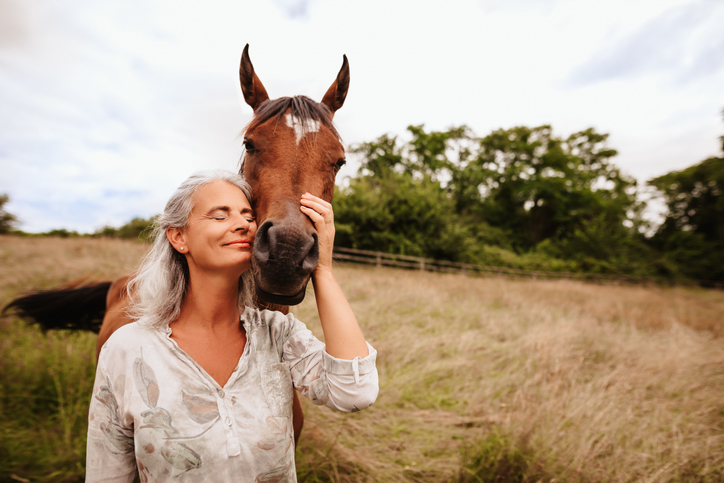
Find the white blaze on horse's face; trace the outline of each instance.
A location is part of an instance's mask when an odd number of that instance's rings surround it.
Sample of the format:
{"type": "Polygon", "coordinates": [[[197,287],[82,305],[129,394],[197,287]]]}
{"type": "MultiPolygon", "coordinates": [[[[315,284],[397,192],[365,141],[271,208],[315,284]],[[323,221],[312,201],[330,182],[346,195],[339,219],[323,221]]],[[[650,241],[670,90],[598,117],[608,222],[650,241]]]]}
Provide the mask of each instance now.
{"type": "Polygon", "coordinates": [[[296,141],[297,146],[305,134],[318,132],[320,128],[320,121],[309,119],[301,119],[291,114],[286,114],[286,124],[295,131],[296,141]]]}

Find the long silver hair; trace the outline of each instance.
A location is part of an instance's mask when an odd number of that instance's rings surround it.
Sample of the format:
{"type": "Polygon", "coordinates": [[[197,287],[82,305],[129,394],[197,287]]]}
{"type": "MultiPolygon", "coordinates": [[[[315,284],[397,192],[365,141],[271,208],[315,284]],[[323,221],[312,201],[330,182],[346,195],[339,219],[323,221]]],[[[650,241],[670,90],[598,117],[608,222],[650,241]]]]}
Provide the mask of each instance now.
{"type": "MultiPolygon", "coordinates": [[[[174,249],[166,235],[168,228],[186,228],[193,205],[194,194],[204,185],[220,180],[237,186],[251,203],[252,195],[250,186],[240,175],[224,170],[197,172],[184,181],[169,199],[162,214],[156,219],[151,237],[152,245],[137,271],[131,278],[128,285],[128,291],[131,301],[128,312],[143,325],[156,328],[165,328],[180,315],[181,308],[189,283],[189,269],[185,256],[174,249]]],[[[238,305],[241,312],[245,306],[254,306],[253,294],[254,284],[251,270],[246,270],[239,279],[238,294],[238,305]]]]}

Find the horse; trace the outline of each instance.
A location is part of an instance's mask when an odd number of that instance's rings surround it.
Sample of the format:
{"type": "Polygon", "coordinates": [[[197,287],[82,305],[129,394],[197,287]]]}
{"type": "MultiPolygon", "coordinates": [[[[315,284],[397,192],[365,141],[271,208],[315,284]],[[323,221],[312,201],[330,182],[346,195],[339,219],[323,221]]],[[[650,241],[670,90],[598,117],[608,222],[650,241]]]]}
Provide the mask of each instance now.
{"type": "MultiPolygon", "coordinates": [[[[252,268],[256,290],[256,302],[259,307],[288,313],[289,306],[299,304],[304,298],[310,277],[317,264],[319,251],[316,231],[310,219],[299,210],[301,195],[307,191],[331,203],[336,175],[345,162],[345,151],[339,135],[332,122],[334,114],[344,104],[350,81],[349,64],[345,54],[338,75],[319,103],[305,96],[284,97],[271,100],[254,70],[247,43],[243,51],[239,69],[240,84],[245,102],[253,108],[253,118],[243,131],[243,152],[239,170],[252,188],[253,198],[251,202],[257,218],[258,228],[252,255],[252,268]]],[[[52,290],[37,292],[14,299],[4,309],[46,329],[90,330],[98,333],[96,359],[103,345],[117,329],[133,321],[126,310],[130,301],[127,286],[130,274],[111,282],[87,283],[83,279],[52,290]]],[[[303,413],[295,390],[293,402],[293,418],[294,438],[297,445],[303,424],[303,413]]]]}

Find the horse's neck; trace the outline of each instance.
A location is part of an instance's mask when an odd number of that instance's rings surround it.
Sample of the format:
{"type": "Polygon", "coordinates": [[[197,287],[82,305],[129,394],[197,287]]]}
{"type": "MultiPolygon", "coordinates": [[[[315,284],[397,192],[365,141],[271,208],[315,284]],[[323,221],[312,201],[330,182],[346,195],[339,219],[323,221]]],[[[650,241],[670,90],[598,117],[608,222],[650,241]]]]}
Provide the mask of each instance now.
{"type": "Polygon", "coordinates": [[[259,299],[255,297],[255,302],[257,307],[262,310],[267,309],[267,310],[278,311],[286,315],[289,313],[289,306],[270,303],[259,299]]]}

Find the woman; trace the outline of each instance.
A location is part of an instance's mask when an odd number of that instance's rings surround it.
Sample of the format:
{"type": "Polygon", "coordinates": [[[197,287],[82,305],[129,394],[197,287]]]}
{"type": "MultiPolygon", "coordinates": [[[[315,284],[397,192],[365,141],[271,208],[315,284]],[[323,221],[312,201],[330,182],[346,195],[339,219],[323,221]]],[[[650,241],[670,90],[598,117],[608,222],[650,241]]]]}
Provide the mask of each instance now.
{"type": "Polygon", "coordinates": [[[251,266],[252,247],[257,226],[250,203],[250,187],[238,176],[228,172],[198,173],[184,182],[170,199],[156,224],[154,244],[130,286],[137,322],[116,330],[101,350],[89,415],[87,481],[133,481],[137,470],[142,481],[296,481],[291,415],[293,387],[316,403],[346,412],[364,409],[375,401],[379,387],[375,363],[376,351],[366,343],[352,310],[332,274],[333,218],[330,204],[307,193],[301,197],[300,208],[313,222],[318,233],[319,263],[312,277],[326,345],[317,340],[306,327],[292,316],[253,308],[251,266]]]}

